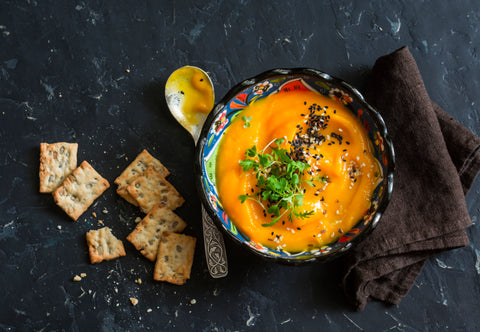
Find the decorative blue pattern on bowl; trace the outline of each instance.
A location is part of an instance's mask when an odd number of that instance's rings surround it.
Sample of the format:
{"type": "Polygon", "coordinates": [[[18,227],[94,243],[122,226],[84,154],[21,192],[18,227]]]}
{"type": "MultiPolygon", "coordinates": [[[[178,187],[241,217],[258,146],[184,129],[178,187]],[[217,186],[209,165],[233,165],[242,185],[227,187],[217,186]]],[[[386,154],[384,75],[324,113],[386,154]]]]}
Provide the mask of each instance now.
{"type": "Polygon", "coordinates": [[[358,91],[346,83],[318,70],[299,68],[297,69],[275,69],[261,74],[251,79],[246,80],[231,89],[226,95],[216,106],[207,119],[202,131],[196,150],[195,166],[197,186],[203,204],[219,228],[232,239],[246,246],[252,251],[260,256],[282,262],[293,264],[330,259],[346,251],[357,241],[375,228],[390,199],[393,186],[394,154],[392,144],[388,136],[385,125],[379,113],[366,103],[364,99],[358,91]],[[217,150],[223,134],[228,126],[245,107],[254,101],[274,93],[284,93],[293,90],[312,90],[340,101],[355,114],[365,128],[374,148],[374,154],[378,160],[382,171],[383,180],[376,187],[373,194],[371,208],[351,230],[335,242],[317,249],[296,253],[290,253],[269,248],[252,241],[238,230],[224,211],[215,186],[215,170],[217,150]]]}

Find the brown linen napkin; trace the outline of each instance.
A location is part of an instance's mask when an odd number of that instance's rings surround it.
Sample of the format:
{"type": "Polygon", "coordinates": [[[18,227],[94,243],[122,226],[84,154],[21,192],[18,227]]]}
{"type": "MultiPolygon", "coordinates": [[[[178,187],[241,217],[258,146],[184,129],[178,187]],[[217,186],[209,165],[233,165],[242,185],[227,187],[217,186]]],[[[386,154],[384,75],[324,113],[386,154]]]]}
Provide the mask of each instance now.
{"type": "Polygon", "coordinates": [[[392,198],[376,229],[363,241],[349,251],[343,258],[344,273],[343,286],[348,297],[358,310],[362,310],[368,301],[374,299],[397,305],[410,289],[426,261],[430,256],[443,251],[468,245],[469,241],[465,228],[472,224],[466,207],[465,196],[480,168],[479,138],[452,118],[429,98],[414,59],[406,46],[390,54],[379,58],[374,65],[366,95],[366,100],[380,112],[385,121],[395,149],[396,165],[392,198]]]}

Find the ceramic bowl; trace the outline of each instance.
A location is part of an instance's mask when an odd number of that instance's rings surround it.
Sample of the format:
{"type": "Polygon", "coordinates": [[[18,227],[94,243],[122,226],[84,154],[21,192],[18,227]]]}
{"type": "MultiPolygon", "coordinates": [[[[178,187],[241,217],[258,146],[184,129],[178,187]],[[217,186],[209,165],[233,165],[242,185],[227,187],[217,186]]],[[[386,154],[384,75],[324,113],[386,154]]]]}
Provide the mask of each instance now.
{"type": "Polygon", "coordinates": [[[390,199],[393,187],[394,153],[392,144],[389,138],[385,124],[379,113],[368,104],[357,90],[348,84],[325,73],[314,69],[298,68],[294,69],[276,69],[268,71],[240,83],[231,89],[215,107],[208,117],[204,125],[196,148],[195,157],[196,186],[202,203],[220,230],[228,237],[250,251],[262,257],[281,263],[298,264],[316,261],[327,261],[344,253],[376,227],[390,199]],[[304,89],[313,90],[342,102],[358,118],[365,128],[372,143],[375,157],[379,160],[383,175],[383,179],[374,190],[371,207],[367,213],[356,224],[352,229],[335,242],[314,250],[295,253],[273,250],[251,240],[237,229],[223,209],[217,192],[215,175],[216,159],[217,150],[223,134],[237,114],[254,101],[274,93],[282,93],[289,89],[304,89]]]}

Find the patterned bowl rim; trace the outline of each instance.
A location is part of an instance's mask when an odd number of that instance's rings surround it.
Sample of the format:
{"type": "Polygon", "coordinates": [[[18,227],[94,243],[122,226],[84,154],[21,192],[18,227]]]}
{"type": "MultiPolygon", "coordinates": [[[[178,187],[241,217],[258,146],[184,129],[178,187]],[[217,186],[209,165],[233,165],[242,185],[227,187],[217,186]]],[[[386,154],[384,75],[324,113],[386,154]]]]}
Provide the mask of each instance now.
{"type": "Polygon", "coordinates": [[[221,232],[236,243],[257,255],[270,261],[291,265],[303,265],[307,263],[329,261],[340,256],[350,249],[354,243],[357,243],[363,239],[375,229],[391,198],[393,190],[393,178],[395,166],[395,157],[393,145],[389,135],[384,121],[379,112],[367,103],[361,93],[354,87],[342,80],[316,69],[306,68],[278,68],[266,71],[258,75],[240,82],[228,91],[225,95],[215,106],[208,116],[204,124],[198,141],[195,150],[194,165],[195,185],[201,201],[207,212],[221,232]],[[216,117],[237,94],[249,87],[274,77],[283,76],[292,76],[292,75],[317,77],[325,81],[330,84],[341,88],[348,92],[355,97],[357,102],[370,114],[376,125],[383,139],[387,161],[387,170],[384,175],[386,182],[386,192],[379,204],[371,222],[364,230],[342,246],[324,254],[306,259],[291,258],[282,256],[276,256],[255,250],[246,243],[238,238],[225,227],[213,208],[210,203],[208,197],[208,193],[203,185],[204,181],[203,166],[204,160],[203,155],[204,149],[207,142],[207,136],[213,124],[216,117]]]}

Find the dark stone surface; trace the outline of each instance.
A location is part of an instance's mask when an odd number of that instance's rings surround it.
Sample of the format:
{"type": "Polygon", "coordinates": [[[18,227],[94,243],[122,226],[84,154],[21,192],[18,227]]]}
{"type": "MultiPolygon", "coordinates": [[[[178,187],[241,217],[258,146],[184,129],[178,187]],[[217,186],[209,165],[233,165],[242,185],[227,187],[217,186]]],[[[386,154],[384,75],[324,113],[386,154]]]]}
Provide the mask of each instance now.
{"type": "Polygon", "coordinates": [[[228,242],[230,272],[227,278],[214,280],[209,277],[204,260],[199,201],[194,190],[192,168],[194,142],[168,113],[163,96],[164,81],[173,70],[185,64],[200,66],[212,74],[218,100],[237,82],[274,67],[314,67],[344,79],[362,90],[375,59],[407,44],[417,61],[431,97],[455,118],[480,135],[480,58],[480,1],[386,1],[370,3],[366,1],[120,1],[65,1],[5,0],[0,3],[0,315],[0,330],[182,330],[225,331],[234,330],[287,331],[399,330],[404,331],[479,330],[480,296],[480,182],[476,182],[466,200],[474,224],[469,230],[471,246],[439,255],[428,262],[413,288],[400,305],[391,307],[371,302],[363,312],[353,312],[342,295],[334,264],[303,267],[288,267],[266,263],[241,251],[228,242]],[[191,279],[182,287],[152,281],[152,265],[126,241],[127,257],[95,265],[89,263],[84,233],[100,226],[96,220],[101,219],[122,240],[131,231],[140,212],[117,196],[112,185],[77,222],[72,222],[54,203],[51,195],[38,193],[39,142],[76,141],[79,145],[78,161],[87,160],[111,183],[143,148],[147,148],[172,171],[170,180],[188,200],[177,212],[190,224],[185,233],[199,237],[191,279]],[[73,275],[87,272],[87,277],[79,282],[72,282],[73,275]],[[128,297],[136,297],[141,302],[133,308],[128,297]]]}

